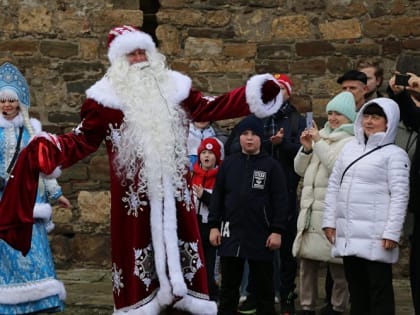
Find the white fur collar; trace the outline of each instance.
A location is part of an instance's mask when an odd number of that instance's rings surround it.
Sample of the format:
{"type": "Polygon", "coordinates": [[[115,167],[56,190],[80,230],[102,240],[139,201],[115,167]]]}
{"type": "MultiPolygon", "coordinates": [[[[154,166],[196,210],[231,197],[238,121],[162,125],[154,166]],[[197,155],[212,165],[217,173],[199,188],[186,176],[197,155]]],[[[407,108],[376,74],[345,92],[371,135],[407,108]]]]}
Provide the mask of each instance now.
{"type": "MultiPolygon", "coordinates": [[[[93,86],[89,88],[86,92],[87,97],[92,99],[106,107],[120,110],[124,111],[123,105],[120,97],[116,94],[115,90],[107,76],[105,75],[103,78],[96,82],[93,86]]],[[[166,89],[165,92],[174,91],[170,95],[166,94],[169,99],[169,101],[178,104],[188,97],[191,88],[192,82],[190,78],[185,75],[175,71],[169,70],[169,75],[171,78],[172,89],[166,89]]]]}
{"type": "MultiPolygon", "coordinates": [[[[3,115],[0,115],[0,128],[5,128],[20,127],[24,125],[24,121],[23,116],[20,112],[18,115],[11,120],[8,120],[3,117],[3,115]]],[[[42,130],[42,126],[40,121],[34,118],[30,118],[30,123],[33,129],[34,129],[34,133],[37,134],[41,132],[42,130]]]]}

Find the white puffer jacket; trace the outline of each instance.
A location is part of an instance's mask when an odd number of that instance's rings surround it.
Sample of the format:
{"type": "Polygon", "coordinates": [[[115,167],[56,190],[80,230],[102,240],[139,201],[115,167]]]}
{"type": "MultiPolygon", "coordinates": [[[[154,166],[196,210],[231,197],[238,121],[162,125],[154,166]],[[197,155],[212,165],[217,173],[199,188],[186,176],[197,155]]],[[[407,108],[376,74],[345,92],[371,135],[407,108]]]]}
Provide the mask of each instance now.
{"type": "Polygon", "coordinates": [[[303,185],[301,199],[300,210],[297,223],[297,235],[294,242],[292,251],[294,256],[314,260],[340,262],[337,258],[333,259],[331,256],[331,245],[325,236],[322,228],[322,224],[324,208],[324,200],[329,178],[336,160],[341,150],[346,143],[353,138],[352,133],[352,125],[348,124],[346,129],[339,129],[329,133],[327,127],[320,130],[321,139],[317,142],[313,144],[313,153],[307,155],[300,149],[294,160],[294,167],[297,174],[303,177],[303,185]]]}
{"type": "Polygon", "coordinates": [[[355,256],[373,261],[379,261],[387,263],[395,263],[398,259],[399,252],[398,248],[386,250],[382,247],[382,240],[387,239],[399,242],[408,201],[409,187],[409,159],[405,151],[393,144],[396,135],[399,119],[399,108],[395,102],[386,98],[377,98],[364,105],[359,112],[355,122],[355,139],[346,144],[341,152],[330,177],[325,202],[325,208],[323,222],[323,228],[330,227],[336,229],[336,240],[332,250],[332,255],[336,257],[349,256],[355,256]],[[371,134],[366,143],[362,126],[363,110],[371,102],[378,104],[385,112],[387,119],[387,131],[371,134]],[[376,147],[385,146],[364,157],[351,166],[345,174],[340,185],[342,175],[347,166],[359,157],[376,147]]]}

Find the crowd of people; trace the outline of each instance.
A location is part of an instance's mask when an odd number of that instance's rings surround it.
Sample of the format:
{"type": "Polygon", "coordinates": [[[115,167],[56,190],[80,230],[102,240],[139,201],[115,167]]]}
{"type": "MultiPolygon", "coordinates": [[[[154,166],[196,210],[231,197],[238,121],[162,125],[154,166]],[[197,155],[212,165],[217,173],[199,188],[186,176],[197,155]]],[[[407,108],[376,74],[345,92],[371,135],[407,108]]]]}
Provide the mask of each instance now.
{"type": "Polygon", "coordinates": [[[53,227],[50,201],[56,201],[64,207],[71,207],[56,180],[61,171],[94,152],[105,141],[110,162],[111,194],[111,249],[114,314],[157,315],[164,311],[168,314],[224,315],[245,314],[274,315],[276,297],[280,303],[280,315],[316,315],[320,265],[326,265],[325,300],[319,315],[341,315],[349,308],[351,315],[395,315],[395,303],[392,282],[392,265],[399,259],[399,243],[407,211],[413,213],[413,231],[411,235],[410,276],[414,309],[420,315],[420,238],[420,217],[417,209],[420,197],[420,148],[417,135],[420,125],[420,79],[415,73],[395,73],[388,82],[387,98],[378,92],[384,78],[380,63],[363,60],[336,80],[342,91],[333,97],[325,106],[327,120],[321,128],[314,120],[307,122],[292,104],[293,81],[285,74],[256,74],[243,85],[218,97],[207,97],[192,87],[191,78],[169,68],[149,35],[131,26],[112,28],[108,37],[109,69],[101,79],[88,89],[81,110],[81,123],[67,134],[57,135],[41,132],[40,122],[29,117],[29,87],[18,69],[8,62],[0,66],[0,176],[2,180],[0,210],[0,314],[27,314],[63,311],[65,288],[56,277],[47,234],[53,227]],[[211,122],[244,116],[228,136],[217,132],[211,122]],[[241,284],[245,282],[247,296],[241,304],[241,284]],[[300,308],[294,304],[299,297],[300,308]]]}

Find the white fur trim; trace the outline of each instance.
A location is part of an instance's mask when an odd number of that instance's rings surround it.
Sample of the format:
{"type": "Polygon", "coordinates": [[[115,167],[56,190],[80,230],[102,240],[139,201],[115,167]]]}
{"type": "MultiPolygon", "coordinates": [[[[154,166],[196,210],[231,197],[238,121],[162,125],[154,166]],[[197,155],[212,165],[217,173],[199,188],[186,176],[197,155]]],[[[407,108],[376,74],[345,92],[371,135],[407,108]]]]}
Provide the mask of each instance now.
{"type": "Polygon", "coordinates": [[[172,301],[173,297],[171,292],[171,288],[168,277],[166,271],[166,260],[164,239],[163,232],[162,202],[157,197],[149,196],[150,204],[150,212],[151,210],[150,219],[152,241],[154,252],[154,258],[156,271],[160,284],[160,288],[157,294],[157,299],[160,305],[169,305],[172,301]]]}
{"type": "Polygon", "coordinates": [[[217,313],[217,304],[213,301],[206,300],[197,298],[190,295],[187,295],[182,299],[175,303],[174,307],[178,309],[187,311],[195,315],[216,315],[217,313]]]}
{"type": "Polygon", "coordinates": [[[47,221],[51,218],[52,212],[52,208],[50,204],[46,203],[37,203],[34,208],[33,214],[34,218],[41,219],[45,221],[47,221]]]}
{"type": "Polygon", "coordinates": [[[180,256],[178,242],[176,208],[173,187],[170,177],[165,174],[163,178],[164,192],[164,207],[163,214],[164,212],[163,223],[164,239],[167,250],[167,262],[170,280],[172,286],[173,294],[178,297],[184,297],[187,293],[187,287],[184,280],[180,262],[180,256]]]}
{"type": "Polygon", "coordinates": [[[18,284],[15,286],[0,286],[0,304],[15,304],[29,302],[34,301],[55,295],[59,296],[60,300],[64,301],[66,297],[66,292],[64,286],[62,282],[51,278],[30,283],[22,284],[18,284]]]}
{"type": "Polygon", "coordinates": [[[178,104],[185,100],[189,95],[191,89],[192,83],[192,82],[191,78],[179,72],[170,70],[169,72],[169,76],[171,80],[175,86],[176,87],[174,92],[173,95],[167,95],[168,99],[174,104],[178,104]]]}
{"type": "Polygon", "coordinates": [[[48,179],[52,179],[60,177],[62,172],[61,170],[61,166],[59,166],[54,169],[54,171],[50,174],[46,174],[42,173],[40,174],[43,178],[48,179]]]}
{"type": "Polygon", "coordinates": [[[161,310],[162,310],[162,306],[159,303],[157,297],[154,297],[150,302],[140,307],[133,306],[131,307],[126,307],[122,309],[116,310],[114,309],[113,315],[159,315],[161,310]]]}
{"type": "Polygon", "coordinates": [[[35,136],[36,135],[40,133],[41,133],[42,129],[42,125],[40,121],[34,118],[30,118],[30,120],[29,120],[32,127],[34,131],[35,136]]]}
{"type": "Polygon", "coordinates": [[[86,91],[87,98],[90,98],[103,105],[103,106],[115,109],[122,110],[123,106],[119,98],[115,92],[115,90],[108,78],[105,76],[98,81],[86,91]]]}
{"type": "Polygon", "coordinates": [[[262,118],[267,117],[277,112],[281,106],[283,102],[283,98],[281,92],[276,96],[273,101],[268,102],[267,104],[263,103],[261,89],[264,82],[268,80],[272,80],[279,85],[276,79],[270,74],[263,74],[261,75],[255,75],[251,77],[248,81],[246,85],[246,99],[249,106],[251,112],[255,114],[257,117],[262,118]]]}
{"type": "MultiPolygon", "coordinates": [[[[117,95],[114,88],[111,83],[108,77],[104,76],[103,78],[98,81],[86,91],[86,96],[94,100],[99,103],[105,107],[119,110],[123,110],[123,105],[120,98],[117,95]]],[[[187,98],[190,92],[192,86],[192,82],[191,78],[179,72],[175,71],[169,70],[169,75],[172,86],[173,91],[168,94],[169,90],[165,90],[165,95],[171,103],[178,104],[187,98]]]]}
{"type": "Polygon", "coordinates": [[[119,57],[127,54],[137,49],[144,49],[148,52],[152,52],[156,51],[156,47],[154,42],[151,36],[146,33],[139,31],[135,31],[133,32],[124,32],[123,34],[116,36],[114,40],[111,43],[108,52],[108,57],[111,64],[119,57]]]}

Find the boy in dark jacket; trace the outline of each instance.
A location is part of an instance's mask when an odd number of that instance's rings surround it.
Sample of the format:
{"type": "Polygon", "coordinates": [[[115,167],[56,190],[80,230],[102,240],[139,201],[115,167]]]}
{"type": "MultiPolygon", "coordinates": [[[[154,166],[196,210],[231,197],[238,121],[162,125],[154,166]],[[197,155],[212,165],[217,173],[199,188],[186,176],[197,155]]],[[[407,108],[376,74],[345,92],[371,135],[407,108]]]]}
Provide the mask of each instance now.
{"type": "Polygon", "coordinates": [[[249,116],[239,123],[238,129],[242,151],[231,155],[221,164],[214,186],[209,218],[210,232],[210,243],[214,246],[219,246],[218,251],[220,257],[221,275],[222,280],[220,290],[218,315],[236,315],[239,298],[239,291],[245,259],[249,261],[250,271],[256,276],[257,308],[257,315],[274,315],[273,260],[273,250],[280,248],[281,242],[281,234],[285,229],[288,209],[286,184],[284,175],[279,163],[261,150],[261,143],[264,132],[262,122],[254,116],[249,116]]]}

